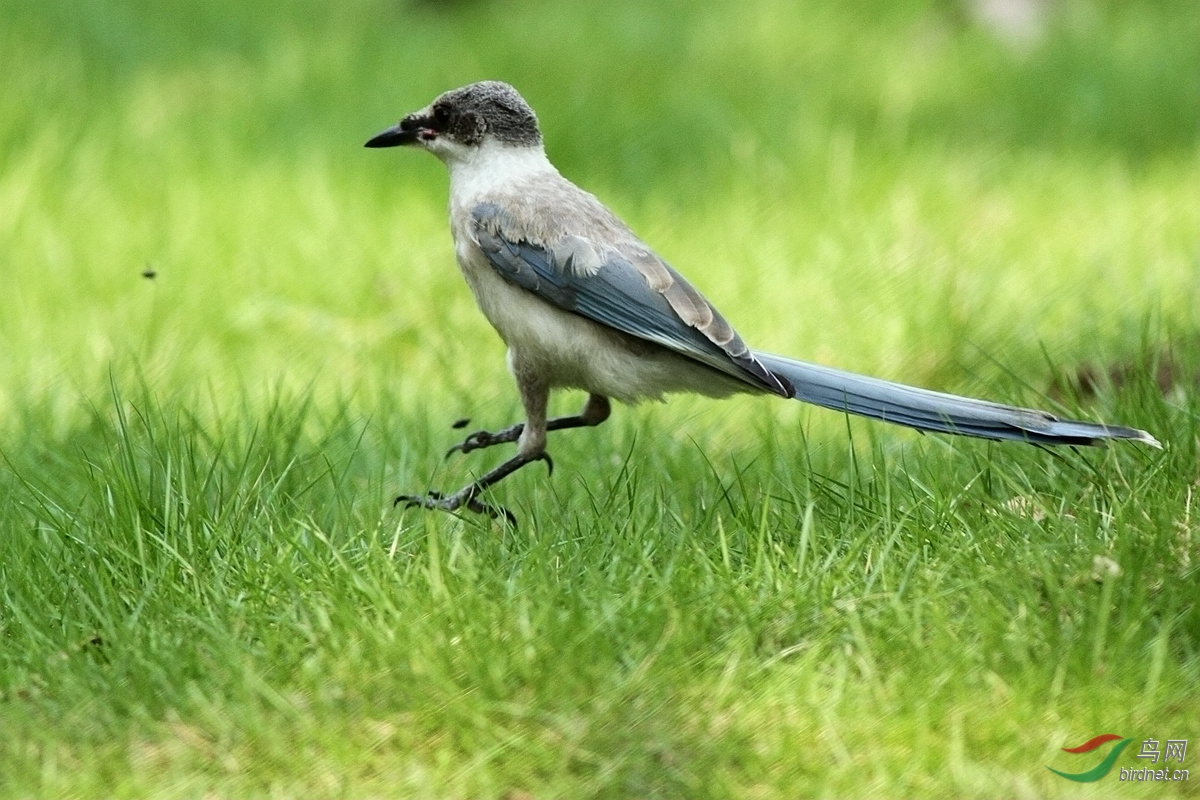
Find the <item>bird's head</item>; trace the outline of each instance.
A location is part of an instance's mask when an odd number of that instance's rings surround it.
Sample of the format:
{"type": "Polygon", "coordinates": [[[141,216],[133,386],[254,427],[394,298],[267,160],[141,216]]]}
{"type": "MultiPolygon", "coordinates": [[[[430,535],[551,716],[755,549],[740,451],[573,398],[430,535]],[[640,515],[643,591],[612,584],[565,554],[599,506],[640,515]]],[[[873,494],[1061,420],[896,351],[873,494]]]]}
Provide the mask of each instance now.
{"type": "Polygon", "coordinates": [[[365,146],[374,148],[407,145],[422,147],[445,161],[458,161],[470,158],[471,154],[489,143],[518,147],[541,147],[542,140],[536,117],[532,109],[512,86],[498,81],[483,81],[443,93],[427,106],[406,116],[397,124],[381,132],[366,142],[365,146]]]}

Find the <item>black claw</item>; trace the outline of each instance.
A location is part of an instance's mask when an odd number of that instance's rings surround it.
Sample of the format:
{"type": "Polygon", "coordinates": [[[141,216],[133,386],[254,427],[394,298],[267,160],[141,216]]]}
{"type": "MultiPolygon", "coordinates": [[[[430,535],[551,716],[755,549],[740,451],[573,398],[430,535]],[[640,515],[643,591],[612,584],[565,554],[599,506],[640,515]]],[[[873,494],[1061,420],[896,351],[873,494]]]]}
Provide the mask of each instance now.
{"type": "Polygon", "coordinates": [[[487,447],[494,443],[492,440],[492,434],[486,431],[477,431],[470,434],[461,442],[450,448],[446,453],[445,458],[449,458],[454,452],[468,453],[476,449],[487,447]]]}
{"type": "Polygon", "coordinates": [[[554,468],[553,461],[548,453],[544,452],[536,458],[539,460],[544,460],[547,464],[548,472],[548,476],[552,476],[554,468]]]}
{"type": "Polygon", "coordinates": [[[431,490],[423,496],[409,495],[401,495],[396,498],[393,503],[393,508],[403,502],[406,508],[419,507],[429,507],[430,501],[439,501],[443,499],[444,495],[440,492],[431,490]]]}
{"type": "Polygon", "coordinates": [[[515,530],[518,526],[518,522],[516,516],[506,508],[502,506],[493,506],[481,501],[476,498],[472,498],[467,504],[468,509],[476,513],[484,514],[493,519],[497,519],[502,516],[515,530]]]}

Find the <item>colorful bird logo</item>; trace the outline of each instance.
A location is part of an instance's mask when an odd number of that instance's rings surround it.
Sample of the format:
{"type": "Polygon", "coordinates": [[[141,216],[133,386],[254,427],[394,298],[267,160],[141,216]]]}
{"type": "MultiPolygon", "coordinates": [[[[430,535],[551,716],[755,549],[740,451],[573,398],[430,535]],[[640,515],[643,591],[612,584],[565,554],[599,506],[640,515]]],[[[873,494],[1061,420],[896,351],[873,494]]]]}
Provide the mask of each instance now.
{"type": "Polygon", "coordinates": [[[1069,748],[1062,748],[1065,752],[1077,754],[1090,752],[1107,743],[1115,740],[1119,740],[1104,759],[1092,769],[1078,773],[1066,773],[1047,766],[1054,773],[1069,780],[1077,782],[1094,782],[1106,776],[1113,766],[1117,758],[1131,740],[1112,733],[1096,736],[1080,746],[1069,748]]]}

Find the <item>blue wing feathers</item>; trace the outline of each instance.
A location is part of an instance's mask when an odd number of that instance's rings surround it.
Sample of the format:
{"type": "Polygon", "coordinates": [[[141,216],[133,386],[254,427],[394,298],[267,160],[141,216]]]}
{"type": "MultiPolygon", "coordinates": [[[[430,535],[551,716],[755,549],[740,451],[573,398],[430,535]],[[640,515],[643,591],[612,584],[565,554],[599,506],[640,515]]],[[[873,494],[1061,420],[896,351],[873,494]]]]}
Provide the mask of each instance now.
{"type": "MultiPolygon", "coordinates": [[[[748,350],[733,354],[681,319],[662,292],[652,289],[644,276],[631,261],[612,251],[595,271],[580,274],[573,267],[574,251],[560,257],[551,248],[505,235],[505,227],[512,227],[505,212],[493,203],[480,203],[473,211],[476,240],[494,268],[507,279],[557,306],[632,336],[660,345],[741,380],[750,386],[786,396],[774,375],[754,361],[748,350]]],[[[664,271],[680,279],[663,265],[664,271]]]]}

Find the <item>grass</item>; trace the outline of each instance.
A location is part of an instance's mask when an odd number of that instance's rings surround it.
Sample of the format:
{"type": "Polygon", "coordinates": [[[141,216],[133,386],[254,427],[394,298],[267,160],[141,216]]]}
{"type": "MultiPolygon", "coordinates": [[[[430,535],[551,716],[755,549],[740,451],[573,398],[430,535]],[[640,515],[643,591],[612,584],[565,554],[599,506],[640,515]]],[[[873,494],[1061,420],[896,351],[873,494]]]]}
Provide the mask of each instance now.
{"type": "Polygon", "coordinates": [[[1200,530],[1194,509],[1200,412],[1195,199],[1200,17],[1188,3],[1064,3],[1035,42],[1006,43],[955,3],[537,4],[204,4],[24,3],[0,2],[0,275],[0,795],[7,797],[989,797],[1188,796],[1191,784],[1070,784],[1045,770],[1092,767],[1059,751],[1100,733],[1197,740],[1200,530]],[[477,312],[451,260],[442,167],[413,153],[363,151],[361,141],[443,89],[487,76],[514,81],[540,111],[552,160],[613,207],[708,294],[754,346],[926,385],[1144,427],[1165,446],[1058,452],[915,434],[759,397],[622,408],[603,427],[553,436],[554,477],[535,465],[495,489],[521,527],[390,508],[397,492],[456,486],[505,454],[442,460],[458,416],[495,428],[518,413],[501,345],[477,312]],[[1071,380],[1082,368],[1102,377],[1098,392],[1071,380]]]}

